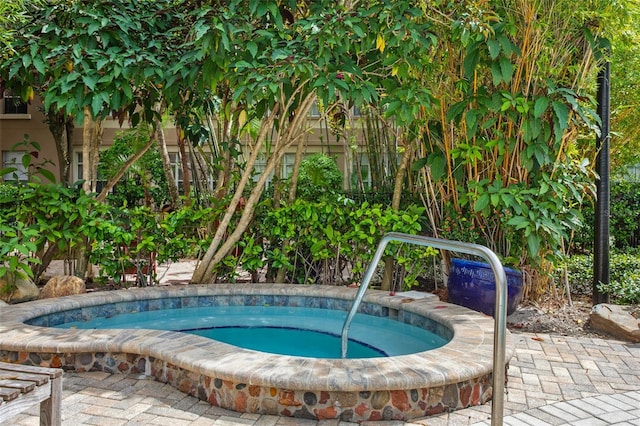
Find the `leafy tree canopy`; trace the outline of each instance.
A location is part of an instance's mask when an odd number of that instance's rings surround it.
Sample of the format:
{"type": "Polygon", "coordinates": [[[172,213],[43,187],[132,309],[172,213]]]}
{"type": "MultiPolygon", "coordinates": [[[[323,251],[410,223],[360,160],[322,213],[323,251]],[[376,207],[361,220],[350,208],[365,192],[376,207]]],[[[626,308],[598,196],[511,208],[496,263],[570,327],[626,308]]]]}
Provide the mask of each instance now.
{"type": "Polygon", "coordinates": [[[611,37],[611,73],[612,141],[611,145],[612,155],[612,169],[614,173],[625,174],[627,166],[640,164],[640,128],[637,117],[640,110],[640,31],[638,31],[637,24],[640,20],[640,5],[636,2],[627,2],[627,6],[624,12],[618,15],[618,23],[611,37]]]}
{"type": "Polygon", "coordinates": [[[34,89],[42,92],[46,108],[52,106],[79,117],[86,106],[94,117],[103,117],[113,112],[129,111],[134,124],[141,119],[153,122],[155,103],[161,99],[177,109],[187,97],[210,90],[219,95],[230,94],[235,102],[259,116],[283,98],[288,98],[304,83],[328,104],[338,99],[356,102],[372,102],[386,91],[385,103],[401,118],[409,119],[419,104],[429,104],[428,91],[419,85],[396,91],[401,80],[409,81],[429,55],[435,37],[430,31],[422,10],[408,1],[370,1],[349,6],[330,1],[302,2],[249,1],[201,2],[166,0],[135,0],[117,4],[94,0],[90,1],[35,3],[25,4],[25,21],[13,42],[14,55],[0,65],[0,75],[27,96],[34,89]]]}
{"type": "Polygon", "coordinates": [[[12,56],[12,41],[16,31],[23,23],[26,17],[24,1],[22,0],[5,0],[0,3],[0,60],[4,60],[12,56]]]}

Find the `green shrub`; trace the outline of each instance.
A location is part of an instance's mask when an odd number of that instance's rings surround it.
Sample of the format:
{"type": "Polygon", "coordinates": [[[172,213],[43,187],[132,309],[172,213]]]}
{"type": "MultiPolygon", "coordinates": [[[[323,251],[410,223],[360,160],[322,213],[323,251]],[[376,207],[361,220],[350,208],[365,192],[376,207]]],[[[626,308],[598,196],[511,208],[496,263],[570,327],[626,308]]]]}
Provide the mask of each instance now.
{"type": "MultiPolygon", "coordinates": [[[[155,206],[162,206],[169,202],[168,189],[161,156],[155,145],[130,167],[125,175],[115,186],[112,192],[107,198],[110,204],[117,206],[133,206],[147,204],[152,201],[155,206]]],[[[107,180],[115,175],[130,156],[148,142],[151,136],[149,128],[142,127],[117,133],[113,145],[107,150],[100,152],[100,159],[98,171],[100,177],[107,180]]]]}
{"type": "MultiPolygon", "coordinates": [[[[601,292],[609,294],[614,302],[623,304],[632,303],[640,303],[640,256],[636,253],[611,253],[610,258],[610,284],[599,284],[598,288],[601,292]]],[[[593,270],[593,255],[572,255],[566,262],[572,292],[580,294],[591,294],[592,290],[594,277],[593,270]]]]}
{"type": "Polygon", "coordinates": [[[640,272],[636,272],[628,275],[621,281],[613,281],[606,285],[600,284],[598,287],[600,292],[610,294],[614,302],[620,304],[636,304],[640,303],[640,272]]]}
{"type": "Polygon", "coordinates": [[[96,206],[95,213],[81,228],[81,232],[88,236],[92,242],[90,257],[91,262],[100,266],[98,280],[104,282],[111,279],[118,284],[127,270],[135,270],[138,274],[138,280],[151,284],[156,281],[155,271],[145,268],[152,260],[159,263],[197,256],[198,252],[206,247],[208,240],[200,231],[206,228],[212,213],[211,209],[198,206],[185,206],[180,209],[167,213],[157,213],[147,207],[117,208],[103,204],[96,206]]]}
{"type": "Polygon", "coordinates": [[[59,184],[43,184],[31,182],[16,187],[17,191],[8,191],[0,200],[0,236],[2,240],[0,247],[0,277],[6,274],[28,276],[37,281],[52,259],[59,253],[70,254],[76,246],[83,243],[85,237],[80,230],[81,225],[92,213],[95,200],[87,195],[78,187],[69,188],[59,184]]]}
{"type": "MultiPolygon", "coordinates": [[[[612,182],[610,190],[610,238],[612,246],[620,250],[625,250],[629,248],[636,248],[640,242],[640,182],[612,182]]],[[[593,249],[594,237],[594,226],[584,226],[575,234],[573,247],[576,252],[587,253],[593,249]]],[[[594,224],[594,205],[583,206],[584,224],[594,224]]]]}
{"type": "MultiPolygon", "coordinates": [[[[125,269],[142,265],[153,254],[159,263],[186,257],[193,257],[208,244],[208,237],[204,234],[213,214],[211,209],[198,206],[187,206],[169,213],[157,213],[146,207],[119,208],[98,202],[79,187],[68,188],[60,184],[43,184],[30,182],[19,186],[0,185],[0,277],[10,274],[14,276],[28,276],[36,280],[53,258],[52,249],[67,259],[73,258],[76,247],[85,245],[87,239],[91,244],[90,261],[99,266],[100,279],[119,281],[125,269]]],[[[149,283],[156,278],[151,274],[149,283]]],[[[11,291],[11,286],[1,290],[11,291]]]]}
{"type": "Polygon", "coordinates": [[[318,153],[304,159],[301,163],[297,186],[297,193],[298,197],[308,200],[316,200],[322,197],[331,196],[342,193],[343,179],[342,175],[334,159],[322,153],[318,153]]]}
{"type": "Polygon", "coordinates": [[[610,294],[614,302],[623,304],[634,303],[640,303],[640,258],[637,254],[618,253],[611,255],[610,262],[610,284],[600,284],[598,287],[601,292],[610,294]]]}
{"type": "Polygon", "coordinates": [[[19,186],[12,184],[6,184],[0,182],[0,200],[16,200],[18,196],[19,192],[19,186]]]}
{"type": "MultiPolygon", "coordinates": [[[[392,231],[413,234],[418,234],[422,230],[421,222],[425,209],[414,204],[399,212],[379,204],[357,203],[343,197],[326,197],[315,201],[298,199],[290,205],[272,209],[267,201],[258,211],[252,226],[239,245],[241,249],[224,260],[224,273],[218,275],[222,279],[233,279],[233,273],[239,267],[250,272],[266,267],[268,276],[273,278],[280,269],[286,271],[284,280],[289,282],[325,284],[348,283],[360,280],[373,257],[377,245],[384,234],[392,231]]],[[[386,253],[396,259],[396,280],[401,286],[408,287],[416,284],[418,276],[422,275],[428,263],[427,259],[436,252],[432,249],[395,243],[389,243],[386,253]]]]}
{"type": "Polygon", "coordinates": [[[563,265],[558,266],[555,272],[555,282],[561,282],[562,266],[566,266],[572,293],[577,294],[590,294],[592,290],[594,274],[593,273],[593,257],[589,255],[573,255],[568,257],[563,265]]]}

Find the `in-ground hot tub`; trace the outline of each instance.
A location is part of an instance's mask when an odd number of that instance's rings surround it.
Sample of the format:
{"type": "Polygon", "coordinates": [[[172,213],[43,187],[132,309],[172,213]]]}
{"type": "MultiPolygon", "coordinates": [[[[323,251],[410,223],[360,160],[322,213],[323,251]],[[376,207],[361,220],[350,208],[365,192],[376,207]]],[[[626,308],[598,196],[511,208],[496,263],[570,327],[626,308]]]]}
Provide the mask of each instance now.
{"type": "MultiPolygon", "coordinates": [[[[393,419],[409,419],[485,403],[490,399],[492,386],[493,319],[463,307],[440,302],[436,298],[415,299],[373,290],[367,292],[360,310],[373,315],[390,317],[452,337],[448,344],[433,350],[399,356],[352,359],[332,359],[279,355],[244,349],[198,336],[178,332],[140,329],[112,329],[92,330],[53,328],[60,323],[130,312],[203,306],[256,305],[289,306],[306,306],[348,310],[357,290],[339,287],[262,284],[230,284],[226,285],[157,287],[97,293],[39,301],[4,307],[0,311],[0,361],[58,367],[78,371],[98,370],[113,373],[144,373],[217,406],[243,412],[321,419],[337,418],[346,421],[393,419]]],[[[507,338],[506,363],[513,355],[513,341],[507,338]]]]}

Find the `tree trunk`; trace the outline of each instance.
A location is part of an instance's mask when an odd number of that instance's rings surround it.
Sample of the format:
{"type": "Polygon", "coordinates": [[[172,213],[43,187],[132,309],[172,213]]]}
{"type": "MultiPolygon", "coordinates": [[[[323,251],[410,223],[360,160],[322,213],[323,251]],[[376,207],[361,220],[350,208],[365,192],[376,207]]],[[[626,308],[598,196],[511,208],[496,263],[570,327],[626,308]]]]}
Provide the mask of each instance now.
{"type": "Polygon", "coordinates": [[[71,165],[73,164],[73,134],[75,127],[75,119],[70,115],[66,117],[65,126],[65,150],[67,154],[65,168],[65,179],[69,184],[73,183],[72,181],[73,177],[73,173],[71,165]]]}
{"type": "MultiPolygon", "coordinates": [[[[351,179],[353,175],[354,162],[354,158],[351,146],[351,139],[343,125],[342,137],[343,141],[345,162],[344,165],[345,169],[345,177],[344,181],[346,190],[348,193],[352,191],[352,184],[351,179]]],[[[348,117],[352,117],[350,112],[344,112],[348,117]]]]}
{"type": "MultiPolygon", "coordinates": [[[[251,177],[253,167],[258,156],[260,150],[268,132],[273,124],[277,110],[276,108],[263,122],[262,127],[256,143],[253,148],[235,192],[215,233],[212,242],[203,256],[203,258],[194,271],[191,282],[196,283],[202,283],[209,282],[213,276],[214,256],[217,252],[223,238],[234,214],[242,196],[245,187],[251,177]]],[[[220,192],[226,188],[218,186],[217,190],[220,192]]]]}
{"type": "Polygon", "coordinates": [[[273,178],[271,184],[273,191],[273,206],[279,206],[283,197],[284,185],[282,178],[282,172],[281,159],[274,165],[273,172],[273,178]]]}
{"type": "Polygon", "coordinates": [[[60,251],[57,244],[53,243],[48,245],[46,249],[39,258],[41,262],[40,264],[34,264],[31,268],[34,275],[33,280],[36,285],[40,278],[50,264],[54,258],[60,251]]]}
{"type": "Polygon", "coordinates": [[[235,166],[234,158],[231,155],[230,150],[224,150],[223,157],[221,163],[222,167],[219,172],[216,183],[216,187],[214,192],[217,199],[220,200],[226,195],[230,189],[229,183],[231,180],[233,167],[235,166]]]}
{"type": "MultiPolygon", "coordinates": [[[[403,154],[402,160],[395,177],[394,189],[391,208],[395,210],[399,210],[401,200],[404,177],[408,167],[409,162],[413,153],[413,146],[409,143],[408,143],[403,154]]],[[[385,256],[384,261],[385,268],[381,285],[381,290],[391,290],[391,283],[393,279],[393,273],[395,261],[393,257],[389,256],[385,256]]]]}
{"type": "Polygon", "coordinates": [[[179,148],[183,179],[182,184],[183,190],[183,194],[185,198],[185,203],[190,206],[191,203],[190,199],[191,197],[191,175],[189,166],[189,162],[188,153],[187,154],[185,139],[178,137],[178,148],[179,148]]]}
{"type": "Polygon", "coordinates": [[[89,170],[89,176],[91,184],[91,192],[97,192],[98,175],[99,151],[102,140],[103,130],[103,123],[100,119],[99,121],[92,120],[90,143],[90,156],[89,154],[90,162],[86,166],[89,170]]]}
{"type": "MultiPolygon", "coordinates": [[[[214,194],[212,183],[213,175],[218,173],[212,162],[214,153],[210,152],[206,152],[200,147],[193,147],[186,145],[184,147],[191,168],[187,167],[190,174],[189,192],[193,191],[197,199],[202,199],[206,198],[210,195],[214,194]]],[[[185,204],[191,205],[191,197],[186,195],[185,204]]]]}
{"type": "Polygon", "coordinates": [[[285,151],[291,144],[296,142],[299,131],[306,122],[306,116],[316,98],[313,92],[305,97],[294,114],[289,114],[293,96],[286,100],[282,100],[261,123],[261,130],[256,142],[252,148],[250,157],[231,201],[209,247],[195,271],[191,282],[202,283],[211,283],[215,280],[214,268],[235,246],[250,223],[255,208],[263,191],[268,177],[283,156],[285,151]],[[258,155],[267,135],[273,127],[277,115],[289,124],[286,133],[275,141],[275,148],[274,153],[267,163],[266,167],[247,200],[240,219],[233,232],[222,241],[226,234],[233,215],[242,196],[245,188],[253,172],[253,168],[258,155]],[[289,121],[292,115],[294,120],[289,121]]]}
{"type": "Polygon", "coordinates": [[[60,182],[67,187],[69,183],[67,179],[68,160],[68,154],[65,149],[64,139],[65,123],[66,121],[64,112],[59,111],[55,111],[51,108],[47,113],[46,121],[55,143],[58,160],[58,170],[60,182]]]}
{"type": "Polygon", "coordinates": [[[155,134],[162,160],[163,169],[172,205],[176,209],[182,206],[176,182],[174,178],[171,162],[165,139],[161,121],[157,119],[156,124],[155,134]]]}
{"type": "Polygon", "coordinates": [[[397,170],[395,177],[394,185],[394,189],[391,207],[395,210],[399,210],[401,201],[403,186],[405,175],[407,171],[410,160],[413,155],[413,146],[409,143],[405,148],[401,162],[401,163],[397,170]]]}
{"type": "Polygon", "coordinates": [[[302,137],[298,144],[292,172],[290,179],[290,184],[288,198],[288,203],[293,203],[296,198],[297,186],[300,170],[302,159],[303,161],[304,150],[306,146],[306,142],[302,137]]]}
{"type": "Polygon", "coordinates": [[[151,137],[148,142],[141,150],[130,157],[122,166],[118,171],[105,185],[105,186],[101,192],[97,197],[97,201],[102,202],[105,200],[111,190],[118,182],[126,172],[130,166],[142,157],[151,147],[155,142],[155,138],[151,137]]]}
{"type": "MultiPolygon", "coordinates": [[[[88,106],[84,110],[82,156],[83,160],[82,179],[84,180],[83,185],[83,190],[88,194],[95,190],[95,181],[97,177],[97,168],[98,150],[102,133],[102,124],[93,120],[88,106]]],[[[77,267],[74,275],[84,279],[87,274],[89,263],[89,259],[88,255],[90,243],[87,239],[84,245],[78,245],[78,251],[77,267]]]]}
{"type": "Polygon", "coordinates": [[[91,116],[89,107],[85,107],[84,112],[83,130],[82,149],[82,161],[83,165],[81,178],[83,179],[83,189],[88,195],[91,191],[90,172],[89,167],[90,163],[91,135],[92,135],[91,126],[93,122],[91,116]]]}
{"type": "MultiPolygon", "coordinates": [[[[229,184],[231,181],[233,169],[235,166],[235,158],[231,153],[232,149],[223,149],[216,145],[221,153],[222,162],[220,162],[221,167],[219,171],[215,189],[214,191],[216,199],[221,200],[230,192],[231,188],[229,184]]],[[[222,138],[229,144],[231,144],[231,120],[224,120],[221,133],[222,133],[222,138]]]]}
{"type": "MultiPolygon", "coordinates": [[[[231,234],[225,238],[223,243],[221,237],[218,242],[219,249],[214,253],[202,279],[204,281],[195,281],[198,282],[213,283],[215,279],[214,268],[233,248],[249,225],[254,213],[255,208],[259,201],[269,176],[284,154],[284,149],[282,149],[272,156],[272,161],[268,161],[266,168],[253,189],[243,208],[242,214],[238,223],[231,234]]],[[[219,234],[225,235],[220,229],[227,230],[232,216],[238,203],[236,202],[232,211],[228,209],[214,238],[214,242],[219,234]]],[[[232,202],[237,199],[239,201],[242,195],[243,191],[237,190],[232,202]]],[[[246,187],[246,181],[242,186],[240,183],[238,189],[246,187]]],[[[253,161],[250,166],[253,167],[253,161]]],[[[249,162],[246,166],[249,167],[249,162]]]]}

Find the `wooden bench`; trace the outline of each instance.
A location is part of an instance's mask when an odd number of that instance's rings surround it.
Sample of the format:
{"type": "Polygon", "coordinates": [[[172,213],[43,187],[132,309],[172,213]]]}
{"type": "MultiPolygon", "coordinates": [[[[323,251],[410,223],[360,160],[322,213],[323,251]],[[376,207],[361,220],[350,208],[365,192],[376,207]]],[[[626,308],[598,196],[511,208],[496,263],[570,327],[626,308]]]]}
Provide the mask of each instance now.
{"type": "Polygon", "coordinates": [[[27,366],[0,362],[0,425],[9,424],[9,419],[39,403],[40,407],[40,425],[55,426],[61,425],[62,369],[27,366]]]}

